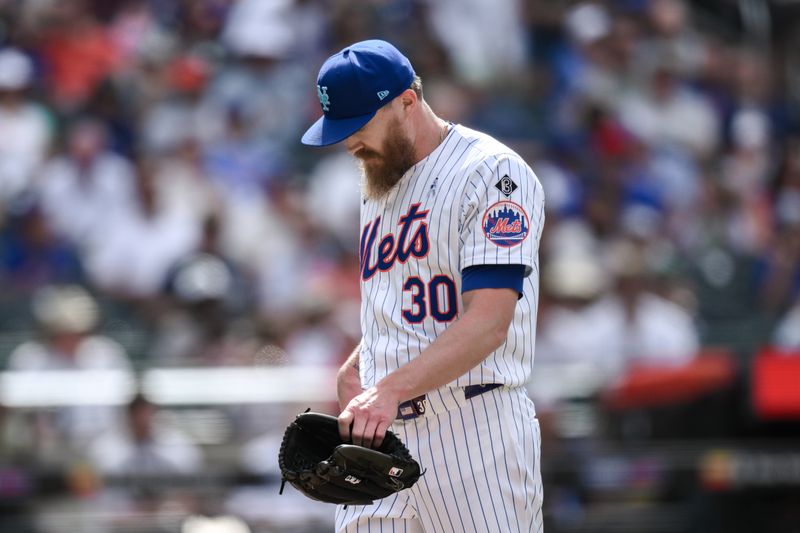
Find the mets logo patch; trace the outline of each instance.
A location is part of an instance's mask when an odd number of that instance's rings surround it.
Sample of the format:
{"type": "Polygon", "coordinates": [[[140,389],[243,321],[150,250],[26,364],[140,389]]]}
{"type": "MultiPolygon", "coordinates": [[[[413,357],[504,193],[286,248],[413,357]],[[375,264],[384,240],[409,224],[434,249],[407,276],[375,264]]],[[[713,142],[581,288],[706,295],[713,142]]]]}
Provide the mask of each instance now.
{"type": "Polygon", "coordinates": [[[496,245],[503,247],[513,247],[523,242],[529,233],[529,219],[522,206],[510,201],[500,201],[490,206],[484,213],[482,227],[487,238],[496,245]]]}

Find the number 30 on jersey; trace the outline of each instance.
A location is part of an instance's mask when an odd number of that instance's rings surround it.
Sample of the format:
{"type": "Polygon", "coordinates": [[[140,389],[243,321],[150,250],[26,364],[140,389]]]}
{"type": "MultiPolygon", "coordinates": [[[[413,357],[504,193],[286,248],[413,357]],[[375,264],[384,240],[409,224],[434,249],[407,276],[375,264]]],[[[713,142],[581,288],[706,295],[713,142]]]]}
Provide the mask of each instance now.
{"type": "Polygon", "coordinates": [[[403,319],[409,323],[420,323],[429,315],[437,322],[444,323],[452,321],[458,314],[457,292],[455,282],[449,277],[445,275],[436,275],[427,284],[417,276],[411,276],[407,278],[403,286],[404,296],[404,303],[406,299],[406,292],[410,293],[411,303],[409,307],[404,307],[402,311],[403,319]]]}

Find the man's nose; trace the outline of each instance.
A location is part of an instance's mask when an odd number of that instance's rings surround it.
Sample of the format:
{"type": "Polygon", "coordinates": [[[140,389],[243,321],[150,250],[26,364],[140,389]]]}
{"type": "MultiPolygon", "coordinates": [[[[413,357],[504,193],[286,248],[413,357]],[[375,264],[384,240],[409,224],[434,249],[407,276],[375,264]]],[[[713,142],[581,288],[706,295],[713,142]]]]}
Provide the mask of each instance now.
{"type": "Polygon", "coordinates": [[[355,155],[358,151],[362,149],[364,145],[361,141],[355,139],[354,140],[352,136],[345,140],[345,146],[347,150],[351,155],[355,155]]]}

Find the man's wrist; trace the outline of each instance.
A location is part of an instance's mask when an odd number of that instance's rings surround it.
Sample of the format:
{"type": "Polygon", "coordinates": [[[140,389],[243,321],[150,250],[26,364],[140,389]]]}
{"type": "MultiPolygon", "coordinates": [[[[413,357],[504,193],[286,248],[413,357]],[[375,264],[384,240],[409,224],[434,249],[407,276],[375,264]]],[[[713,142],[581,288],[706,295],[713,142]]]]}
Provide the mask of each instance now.
{"type": "Polygon", "coordinates": [[[376,384],[376,389],[380,392],[398,398],[398,403],[399,403],[412,397],[410,394],[411,390],[410,386],[399,371],[395,371],[385,377],[376,384]]]}

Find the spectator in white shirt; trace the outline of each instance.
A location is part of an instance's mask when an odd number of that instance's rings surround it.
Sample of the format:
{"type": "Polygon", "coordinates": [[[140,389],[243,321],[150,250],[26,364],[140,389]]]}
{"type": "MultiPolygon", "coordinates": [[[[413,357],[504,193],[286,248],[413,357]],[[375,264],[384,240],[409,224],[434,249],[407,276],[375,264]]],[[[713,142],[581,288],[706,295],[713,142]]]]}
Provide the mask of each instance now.
{"type": "Polygon", "coordinates": [[[679,366],[692,360],[699,349],[699,336],[690,314],[680,306],[657,295],[647,289],[645,264],[630,250],[620,250],[613,273],[606,272],[600,265],[598,259],[585,255],[573,255],[552,260],[545,271],[544,286],[554,301],[544,307],[537,337],[537,362],[544,364],[561,364],[578,363],[590,366],[605,386],[611,385],[630,368],[638,366],[679,366]],[[613,290],[607,290],[608,285],[613,279],[613,290]]]}
{"type": "Polygon", "coordinates": [[[720,141],[719,117],[708,99],[685,86],[679,77],[675,66],[665,61],[655,68],[645,89],[623,95],[619,105],[619,117],[623,125],[650,147],[669,146],[677,146],[698,157],[709,157],[718,146],[720,141]]]}
{"type": "Polygon", "coordinates": [[[10,200],[31,186],[36,171],[46,155],[52,134],[46,110],[40,105],[30,100],[25,93],[33,77],[33,66],[31,60],[21,52],[10,48],[0,49],[0,205],[10,200]]]}
{"type": "Polygon", "coordinates": [[[83,248],[89,246],[99,233],[105,232],[110,216],[130,209],[135,198],[134,179],[132,166],[126,159],[105,149],[106,136],[103,126],[98,122],[88,119],[79,122],[72,126],[68,135],[68,152],[48,163],[43,170],[40,191],[43,208],[52,226],[59,234],[72,240],[83,248]]]}
{"type": "Polygon", "coordinates": [[[130,370],[131,366],[124,349],[117,342],[106,336],[92,333],[99,319],[99,310],[95,301],[84,288],[76,285],[48,286],[39,290],[33,297],[33,313],[42,330],[43,338],[39,340],[30,340],[23,343],[13,350],[7,367],[11,370],[41,371],[52,370],[105,370],[109,369],[130,370]]]}
{"type": "MultiPolygon", "coordinates": [[[[95,301],[84,288],[76,285],[45,286],[32,297],[33,313],[42,331],[41,339],[25,341],[11,352],[8,364],[8,370],[44,372],[58,370],[115,370],[131,372],[132,367],[124,348],[112,338],[93,332],[99,317],[99,310],[95,301]]],[[[53,410],[43,410],[36,413],[40,427],[51,427],[61,440],[70,445],[79,447],[98,434],[113,426],[117,418],[116,410],[110,406],[88,405],[63,406],[53,410]]]]}
{"type": "Polygon", "coordinates": [[[128,405],[125,427],[105,434],[92,443],[88,453],[91,463],[104,474],[140,477],[198,473],[203,464],[202,455],[197,446],[178,430],[157,422],[157,407],[142,395],[136,395],[128,405]]]}
{"type": "Polygon", "coordinates": [[[119,297],[135,300],[151,298],[162,293],[169,269],[182,257],[194,248],[198,241],[200,229],[186,210],[173,209],[160,195],[161,191],[156,185],[154,162],[142,159],[137,166],[135,201],[130,209],[107,213],[102,232],[98,234],[87,261],[90,277],[102,289],[119,297]]]}

